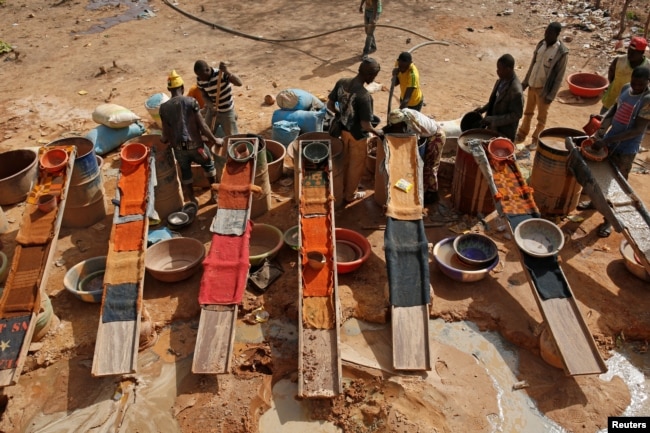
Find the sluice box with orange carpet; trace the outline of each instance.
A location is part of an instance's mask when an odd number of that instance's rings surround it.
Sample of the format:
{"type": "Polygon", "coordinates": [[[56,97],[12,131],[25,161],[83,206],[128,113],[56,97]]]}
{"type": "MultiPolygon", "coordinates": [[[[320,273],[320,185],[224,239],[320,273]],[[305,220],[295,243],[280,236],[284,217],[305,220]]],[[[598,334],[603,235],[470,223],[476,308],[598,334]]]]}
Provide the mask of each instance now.
{"type": "Polygon", "coordinates": [[[40,162],[37,177],[27,198],[21,224],[16,237],[16,246],[5,288],[0,299],[0,386],[7,386],[16,384],[23,368],[35,329],[42,298],[47,296],[45,289],[56,246],[70,184],[71,175],[76,155],[76,148],[72,146],[46,146],[39,149],[38,154],[40,162]]]}
{"type": "Polygon", "coordinates": [[[298,371],[298,393],[301,397],[314,398],[330,398],[342,393],[342,372],[340,350],[340,311],[337,270],[331,144],[331,140],[299,140],[297,168],[298,172],[299,224],[298,280],[299,292],[299,348],[298,371]]]}

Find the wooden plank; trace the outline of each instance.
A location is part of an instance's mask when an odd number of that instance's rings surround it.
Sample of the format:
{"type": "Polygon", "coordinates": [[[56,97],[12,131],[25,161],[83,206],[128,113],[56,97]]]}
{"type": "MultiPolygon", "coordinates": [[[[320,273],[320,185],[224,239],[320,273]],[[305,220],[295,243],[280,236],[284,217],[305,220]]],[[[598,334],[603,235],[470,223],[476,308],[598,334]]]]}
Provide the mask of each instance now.
{"type": "Polygon", "coordinates": [[[567,284],[568,291],[572,296],[565,298],[557,298],[544,300],[540,297],[533,280],[523,261],[523,253],[517,248],[523,272],[527,279],[544,319],[555,341],[566,374],[572,376],[594,374],[602,374],[608,370],[598,350],[592,335],[584,320],[576,302],[574,295],[561,267],[558,268],[567,284]]]}
{"type": "Polygon", "coordinates": [[[137,321],[122,321],[102,323],[100,317],[100,325],[99,325],[92,368],[92,376],[98,376],[115,375],[132,373],[136,372],[137,366],[137,358],[139,342],[139,336],[140,312],[138,312],[137,321]]]}
{"type": "Polygon", "coordinates": [[[338,349],[338,329],[309,329],[303,328],[300,337],[302,341],[300,354],[299,371],[299,393],[300,397],[319,398],[332,398],[339,394],[341,390],[340,357],[338,349]]]}
{"type": "Polygon", "coordinates": [[[202,307],[193,358],[192,372],[196,374],[222,374],[230,372],[234,342],[236,321],[238,310],[238,304],[224,306],[208,306],[202,307]]]}
{"type": "Polygon", "coordinates": [[[429,343],[429,326],[428,326],[429,314],[428,305],[418,305],[420,306],[402,307],[391,306],[391,321],[393,348],[393,368],[396,370],[431,370],[431,365],[429,343]]]}
{"type": "Polygon", "coordinates": [[[583,320],[574,298],[559,298],[544,300],[540,303],[547,325],[555,340],[557,348],[563,361],[567,374],[572,376],[605,373],[607,369],[596,347],[590,332],[583,320]]]}

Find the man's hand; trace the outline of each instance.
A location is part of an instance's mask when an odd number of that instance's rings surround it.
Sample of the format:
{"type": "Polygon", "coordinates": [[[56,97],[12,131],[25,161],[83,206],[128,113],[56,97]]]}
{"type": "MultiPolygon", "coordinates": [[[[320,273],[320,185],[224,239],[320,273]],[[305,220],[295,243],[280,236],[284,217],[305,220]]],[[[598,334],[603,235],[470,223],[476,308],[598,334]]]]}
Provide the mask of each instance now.
{"type": "Polygon", "coordinates": [[[591,145],[591,149],[595,151],[599,151],[600,150],[606,146],[606,142],[604,140],[600,139],[598,139],[591,145]]]}
{"type": "Polygon", "coordinates": [[[492,116],[486,116],[480,121],[480,125],[484,127],[491,127],[492,121],[492,116]]]}

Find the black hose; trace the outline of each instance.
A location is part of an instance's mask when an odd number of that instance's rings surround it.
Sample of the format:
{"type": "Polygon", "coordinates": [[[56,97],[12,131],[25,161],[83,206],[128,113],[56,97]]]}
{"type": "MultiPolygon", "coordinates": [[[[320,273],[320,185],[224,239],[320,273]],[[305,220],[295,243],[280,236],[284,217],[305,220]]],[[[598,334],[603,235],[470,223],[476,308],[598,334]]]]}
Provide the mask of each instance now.
{"type": "MultiPolygon", "coordinates": [[[[320,37],[341,31],[345,31],[364,27],[364,25],[362,24],[350,26],[337,29],[314,35],[297,38],[283,39],[270,39],[259,36],[250,35],[203,19],[183,10],[170,2],[169,0],[162,0],[165,4],[181,14],[191,19],[209,26],[237,36],[258,41],[273,43],[291,42],[302,41],[320,37]]],[[[390,28],[400,30],[415,35],[433,43],[448,45],[448,43],[433,40],[429,37],[425,36],[411,30],[396,26],[380,24],[377,24],[376,27],[390,28]]],[[[411,49],[414,50],[417,46],[411,49]]]]}

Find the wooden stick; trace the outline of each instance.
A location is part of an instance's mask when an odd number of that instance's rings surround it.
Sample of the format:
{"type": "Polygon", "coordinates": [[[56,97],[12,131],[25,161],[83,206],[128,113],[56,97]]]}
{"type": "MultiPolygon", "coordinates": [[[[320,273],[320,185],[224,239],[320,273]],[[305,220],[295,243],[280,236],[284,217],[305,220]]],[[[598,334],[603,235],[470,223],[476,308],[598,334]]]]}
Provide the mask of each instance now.
{"type": "MultiPolygon", "coordinates": [[[[250,187],[251,192],[255,194],[263,193],[262,192],[262,188],[260,186],[253,184],[251,184],[250,187]]],[[[218,183],[214,183],[212,184],[211,185],[211,189],[215,191],[218,191],[220,184],[218,183]]]]}

